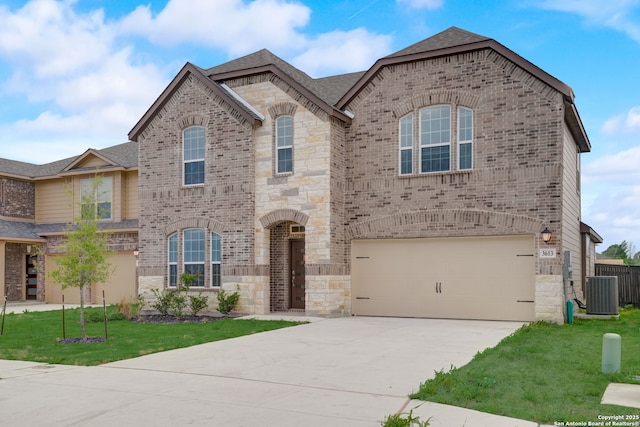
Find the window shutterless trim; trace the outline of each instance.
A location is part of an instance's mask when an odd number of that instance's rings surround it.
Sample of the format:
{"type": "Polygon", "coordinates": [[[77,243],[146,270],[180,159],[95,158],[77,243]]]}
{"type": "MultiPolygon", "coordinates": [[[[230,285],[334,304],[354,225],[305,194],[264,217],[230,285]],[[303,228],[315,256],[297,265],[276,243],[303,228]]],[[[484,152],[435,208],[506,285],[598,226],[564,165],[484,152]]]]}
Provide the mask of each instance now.
{"type": "Polygon", "coordinates": [[[186,186],[203,185],[205,178],[205,157],[206,153],[205,134],[205,128],[201,126],[190,126],[182,131],[182,154],[183,158],[182,167],[182,184],[186,186]],[[188,165],[197,167],[200,166],[199,170],[190,173],[189,176],[193,175],[197,180],[197,182],[188,182],[187,178],[188,174],[188,165]],[[191,135],[194,131],[196,135],[191,135]],[[191,146],[195,143],[195,147],[191,146]]]}
{"type": "MultiPolygon", "coordinates": [[[[451,105],[435,105],[422,108],[419,111],[419,170],[420,174],[449,172],[451,169],[451,105]],[[448,161],[445,169],[425,170],[425,150],[434,152],[437,154],[447,154],[448,161]],[[441,116],[433,117],[433,113],[440,112],[448,111],[448,116],[444,117],[441,116]],[[428,129],[424,129],[427,122],[429,125],[428,129]],[[436,139],[436,142],[426,141],[432,139],[436,139]],[[446,146],[446,152],[441,150],[446,146]],[[423,117],[428,113],[430,117],[423,117]],[[438,151],[434,149],[441,147],[438,151]]],[[[442,165],[444,156],[432,159],[427,159],[432,163],[442,165]]]]}
{"type": "Polygon", "coordinates": [[[413,174],[414,145],[413,136],[413,113],[409,113],[399,120],[399,140],[398,165],[399,175],[409,175],[413,174]]]}
{"type": "Polygon", "coordinates": [[[293,173],[293,117],[289,115],[285,115],[277,118],[275,124],[276,131],[275,134],[275,168],[276,174],[289,174],[293,173]],[[287,157],[284,157],[281,163],[281,155],[287,157]]]}
{"type": "Polygon", "coordinates": [[[473,137],[473,110],[469,108],[460,106],[457,109],[458,116],[457,121],[458,122],[457,131],[458,146],[457,153],[457,164],[458,170],[468,170],[473,169],[474,161],[473,148],[474,150],[473,137]],[[462,161],[463,147],[469,150],[469,165],[464,167],[463,168],[462,161]]]}

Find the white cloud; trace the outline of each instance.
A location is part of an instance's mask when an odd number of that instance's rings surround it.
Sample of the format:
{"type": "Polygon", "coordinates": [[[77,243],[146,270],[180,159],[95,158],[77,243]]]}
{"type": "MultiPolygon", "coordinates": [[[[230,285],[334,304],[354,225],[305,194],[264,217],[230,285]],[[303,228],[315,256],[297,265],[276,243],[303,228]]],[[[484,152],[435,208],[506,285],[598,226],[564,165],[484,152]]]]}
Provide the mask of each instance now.
{"type": "Polygon", "coordinates": [[[13,95],[13,99],[25,99],[38,109],[37,116],[23,118],[12,123],[2,123],[2,140],[10,144],[14,141],[21,141],[20,148],[14,145],[9,153],[0,156],[20,160],[37,158],[39,162],[55,160],[72,148],[77,155],[88,147],[100,148],[126,141],[128,132],[166,85],[171,75],[165,75],[155,64],[134,64],[132,47],[118,45],[118,35],[111,23],[105,22],[103,10],[80,14],[73,10],[74,1],[33,0],[14,12],[0,6],[0,60],[6,63],[11,74],[2,84],[2,90],[13,95]],[[34,145],[48,149],[21,151],[34,145]]]}
{"type": "Polygon", "coordinates": [[[635,132],[640,132],[640,106],[632,107],[626,114],[624,114],[615,116],[607,120],[601,127],[601,132],[608,134],[630,133],[635,132]]]}
{"type": "Polygon", "coordinates": [[[619,243],[624,240],[635,243],[637,248],[640,243],[640,208],[640,186],[634,182],[627,185],[614,186],[610,185],[596,187],[597,194],[589,204],[584,207],[583,220],[601,234],[605,242],[599,249],[600,252],[612,244],[619,243]]]}
{"type": "Polygon", "coordinates": [[[207,0],[170,0],[159,14],[152,16],[149,6],[140,6],[121,22],[120,28],[124,31],[145,36],[158,45],[169,46],[185,43],[221,48],[233,55],[239,55],[266,47],[272,49],[287,49],[299,47],[304,42],[304,38],[296,29],[306,26],[309,21],[311,10],[302,4],[279,0],[257,0],[247,3],[242,0],[215,1],[207,0]]]}
{"type": "Polygon", "coordinates": [[[574,13],[579,15],[586,19],[588,24],[605,26],[623,32],[628,36],[634,40],[640,42],[640,27],[637,16],[634,16],[640,6],[640,0],[562,0],[542,0],[537,4],[545,9],[574,13]]]}
{"type": "Polygon", "coordinates": [[[374,34],[362,28],[349,31],[335,31],[321,35],[307,44],[305,52],[294,58],[291,62],[297,67],[309,74],[316,77],[330,73],[342,73],[365,70],[372,66],[377,59],[389,53],[391,44],[391,36],[374,34]]]}
{"type": "Polygon", "coordinates": [[[72,9],[72,2],[58,2],[51,0],[33,0],[13,14],[6,8],[0,8],[0,55],[13,63],[23,71],[28,71],[30,75],[39,79],[50,79],[81,71],[87,67],[101,60],[108,54],[113,35],[108,26],[104,25],[104,13],[100,10],[84,16],[78,16],[72,9]]]}
{"type": "Polygon", "coordinates": [[[406,5],[413,8],[419,9],[423,8],[430,9],[436,9],[442,6],[445,0],[397,0],[398,3],[402,5],[406,5]]]}
{"type": "Polygon", "coordinates": [[[614,154],[602,156],[584,164],[583,169],[583,181],[586,183],[594,183],[605,184],[609,183],[616,184],[625,184],[629,185],[640,182],[640,166],[640,145],[614,154]]]}

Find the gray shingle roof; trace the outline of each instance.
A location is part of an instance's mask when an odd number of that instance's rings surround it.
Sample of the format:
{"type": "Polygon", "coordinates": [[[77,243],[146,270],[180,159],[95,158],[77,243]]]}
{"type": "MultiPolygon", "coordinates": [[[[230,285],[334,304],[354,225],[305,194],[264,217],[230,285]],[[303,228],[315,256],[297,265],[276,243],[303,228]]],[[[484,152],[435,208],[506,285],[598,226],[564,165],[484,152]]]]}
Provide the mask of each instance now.
{"type": "MultiPolygon", "coordinates": [[[[69,225],[65,223],[51,223],[47,224],[38,224],[34,225],[34,232],[37,233],[38,237],[42,236],[46,236],[54,234],[59,234],[65,232],[68,228],[69,225]]],[[[99,223],[99,228],[106,230],[137,229],[138,227],[138,219],[129,219],[117,222],[108,222],[108,221],[99,223]]]]}
{"type": "MultiPolygon", "coordinates": [[[[8,174],[28,178],[36,178],[41,177],[54,176],[60,173],[69,165],[81,157],[82,155],[77,156],[55,161],[50,163],[39,165],[6,159],[0,158],[0,174],[8,174]]],[[[128,142],[103,149],[95,150],[100,154],[113,162],[113,166],[120,166],[126,168],[138,167],[138,142],[128,142]]]]}
{"type": "Polygon", "coordinates": [[[490,38],[469,32],[456,27],[451,27],[430,37],[389,55],[385,58],[392,58],[419,53],[427,52],[454,47],[461,46],[482,41],[492,40],[490,38]]]}
{"type": "Polygon", "coordinates": [[[14,221],[0,219],[0,239],[42,239],[42,237],[35,232],[35,224],[26,222],[14,221]]]}
{"type": "Polygon", "coordinates": [[[216,81],[216,76],[241,71],[251,72],[250,70],[266,66],[272,65],[276,67],[329,105],[334,106],[337,101],[357,80],[363,73],[353,73],[317,79],[311,77],[266,49],[263,49],[256,52],[214,67],[204,70],[204,74],[216,81]]]}

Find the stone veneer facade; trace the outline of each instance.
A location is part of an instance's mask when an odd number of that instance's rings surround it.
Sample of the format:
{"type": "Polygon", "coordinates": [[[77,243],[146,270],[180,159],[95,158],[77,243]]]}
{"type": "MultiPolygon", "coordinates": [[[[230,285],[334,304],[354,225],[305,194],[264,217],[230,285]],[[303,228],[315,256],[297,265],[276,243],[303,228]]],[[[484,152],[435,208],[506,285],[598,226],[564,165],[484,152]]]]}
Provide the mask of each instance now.
{"type": "MultiPolygon", "coordinates": [[[[345,107],[355,115],[350,125],[330,116],[281,79],[269,72],[224,82],[265,118],[258,127],[235,113],[234,107],[192,75],[185,79],[139,135],[140,259],[140,291],[167,286],[167,236],[193,226],[222,234],[222,288],[241,291],[240,312],[263,313],[288,309],[288,239],[303,236],[290,234],[289,225],[305,226],[306,272],[305,313],[323,315],[343,315],[351,313],[350,251],[351,239],[525,235],[532,236],[536,252],[535,303],[536,320],[563,322],[563,284],[561,272],[563,250],[580,251],[564,241],[563,231],[572,215],[563,215],[563,198],[579,199],[579,188],[567,190],[565,173],[567,152],[576,142],[567,140],[563,95],[490,49],[384,67],[345,107]],[[457,106],[474,110],[473,169],[441,173],[398,176],[398,131],[400,118],[412,111],[416,116],[420,108],[435,105],[451,105],[452,123],[456,123],[457,106]],[[182,130],[191,125],[203,125],[206,133],[205,185],[182,187],[182,130]],[[294,117],[294,173],[279,175],[275,173],[275,119],[284,114],[294,117]],[[545,226],[553,229],[557,258],[540,260],[536,255],[543,246],[539,233],[545,226]]],[[[451,145],[452,166],[456,161],[455,125],[451,145]]],[[[205,277],[211,267],[205,264],[205,277]]]]}

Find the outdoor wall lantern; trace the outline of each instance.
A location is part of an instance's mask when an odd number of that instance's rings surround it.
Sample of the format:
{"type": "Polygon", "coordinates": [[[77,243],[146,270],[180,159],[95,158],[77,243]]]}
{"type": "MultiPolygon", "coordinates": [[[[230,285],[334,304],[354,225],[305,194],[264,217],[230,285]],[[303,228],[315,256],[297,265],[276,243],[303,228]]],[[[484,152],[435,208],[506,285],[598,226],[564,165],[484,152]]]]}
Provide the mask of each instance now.
{"type": "Polygon", "coordinates": [[[545,243],[549,243],[550,239],[551,241],[551,236],[552,234],[550,230],[546,227],[545,228],[541,233],[542,239],[545,243]]]}
{"type": "Polygon", "coordinates": [[[133,251],[134,256],[137,258],[139,255],[139,250],[137,246],[133,251]]]}

